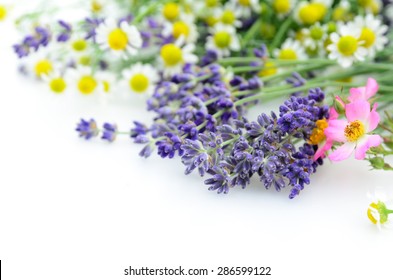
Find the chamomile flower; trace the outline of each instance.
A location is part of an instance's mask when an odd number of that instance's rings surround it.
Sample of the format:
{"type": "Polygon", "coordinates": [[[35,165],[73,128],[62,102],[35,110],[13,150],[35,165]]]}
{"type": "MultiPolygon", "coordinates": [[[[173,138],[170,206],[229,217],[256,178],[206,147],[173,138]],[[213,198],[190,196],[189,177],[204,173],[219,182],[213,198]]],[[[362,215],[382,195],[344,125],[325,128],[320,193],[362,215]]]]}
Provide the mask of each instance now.
{"type": "Polygon", "coordinates": [[[68,47],[73,56],[77,59],[81,58],[81,57],[86,55],[87,52],[89,47],[89,43],[86,39],[81,36],[73,35],[67,43],[68,45],[68,47]]]}
{"type": "Polygon", "coordinates": [[[160,50],[159,59],[158,59],[162,69],[165,77],[169,77],[173,75],[182,71],[183,66],[187,63],[196,63],[198,60],[198,58],[193,52],[196,46],[192,44],[184,44],[184,39],[182,35],[180,38],[173,43],[169,43],[162,46],[160,50]]]}
{"type": "Polygon", "coordinates": [[[340,1],[337,6],[333,9],[332,15],[332,19],[337,22],[337,21],[341,21],[345,22],[351,20],[351,19],[353,16],[350,10],[351,7],[349,2],[345,0],[344,1],[340,1]]]}
{"type": "Polygon", "coordinates": [[[46,82],[49,87],[49,88],[53,93],[58,94],[64,93],[64,92],[67,88],[67,84],[68,84],[64,76],[59,73],[61,72],[57,71],[54,71],[47,75],[45,75],[41,78],[46,82]]]}
{"type": "Polygon", "coordinates": [[[354,20],[353,24],[357,27],[361,27],[361,33],[359,39],[359,41],[363,42],[363,47],[367,49],[369,56],[374,57],[376,52],[381,51],[384,47],[384,45],[389,41],[385,35],[388,28],[387,26],[382,24],[381,20],[377,19],[372,14],[368,14],[364,17],[358,15],[354,20]]]}
{"type": "Polygon", "coordinates": [[[299,41],[294,40],[290,38],[288,38],[283,44],[280,49],[278,49],[274,50],[274,56],[279,59],[288,60],[299,60],[306,59],[307,57],[304,49],[301,45],[299,41]]]}
{"type": "Polygon", "coordinates": [[[257,13],[258,13],[261,11],[261,7],[259,1],[260,0],[232,0],[231,2],[234,6],[240,13],[241,17],[249,17],[253,11],[257,13]]]}
{"type": "Polygon", "coordinates": [[[303,44],[307,50],[309,50],[312,52],[316,51],[323,52],[324,50],[324,43],[327,38],[327,26],[322,26],[319,22],[308,28],[304,28],[302,31],[304,36],[303,44]]]}
{"type": "Polygon", "coordinates": [[[388,216],[393,213],[393,201],[388,199],[386,194],[381,188],[377,188],[373,194],[369,193],[368,196],[372,202],[370,204],[367,210],[367,216],[372,223],[377,226],[381,231],[382,227],[386,228],[391,229],[393,228],[393,218],[388,216]]]}
{"type": "Polygon", "coordinates": [[[99,81],[95,75],[93,73],[92,68],[88,67],[81,66],[71,72],[70,76],[74,82],[77,91],[83,95],[90,95],[96,92],[100,89],[100,85],[99,81]]]}
{"type": "Polygon", "coordinates": [[[128,55],[136,55],[138,51],[142,46],[143,41],[140,33],[136,27],[127,23],[128,22],[123,21],[118,25],[115,20],[108,20],[104,23],[99,25],[96,32],[97,34],[96,39],[98,44],[100,44],[103,49],[110,49],[114,53],[123,57],[128,55]]]}
{"type": "Polygon", "coordinates": [[[367,54],[367,49],[363,46],[365,41],[359,41],[362,30],[359,26],[339,24],[337,27],[337,32],[331,33],[330,38],[331,44],[327,46],[329,52],[329,59],[336,60],[342,67],[346,68],[351,66],[354,62],[359,61],[364,61],[367,54]]]}
{"type": "Polygon", "coordinates": [[[380,0],[358,0],[358,5],[367,11],[372,13],[375,15],[379,13],[381,11],[382,3],[380,0]]]}
{"type": "Polygon", "coordinates": [[[217,52],[220,57],[229,56],[231,51],[240,51],[240,43],[238,37],[237,37],[235,28],[231,26],[225,25],[221,23],[216,24],[211,30],[212,35],[207,38],[206,47],[209,50],[213,50],[217,52]]]}
{"type": "Polygon", "coordinates": [[[287,15],[291,12],[294,7],[296,3],[296,0],[272,0],[272,4],[273,8],[277,15],[281,18],[287,15]]]}
{"type": "Polygon", "coordinates": [[[145,65],[139,63],[134,65],[131,69],[123,70],[123,77],[127,83],[130,91],[135,94],[140,94],[151,95],[154,91],[156,84],[159,80],[158,74],[152,66],[147,64],[145,65]]]}
{"type": "Polygon", "coordinates": [[[308,25],[312,25],[316,23],[317,22],[319,22],[324,18],[328,11],[331,6],[332,2],[331,0],[314,0],[310,2],[304,1],[303,1],[298,4],[295,10],[295,15],[294,13],[295,18],[298,23],[308,25]]]}
{"type": "Polygon", "coordinates": [[[189,43],[193,43],[197,40],[198,36],[198,34],[196,26],[193,21],[193,17],[185,15],[183,15],[178,20],[171,22],[166,22],[164,26],[163,32],[162,34],[166,37],[173,36],[175,40],[180,38],[182,35],[184,38],[185,42],[189,43]]]}
{"type": "Polygon", "coordinates": [[[238,28],[242,26],[242,22],[239,19],[241,15],[241,11],[237,9],[233,6],[233,3],[228,2],[224,7],[223,9],[218,9],[216,15],[216,16],[222,24],[227,25],[238,28]]]}
{"type": "Polygon", "coordinates": [[[42,78],[42,77],[50,74],[57,68],[56,65],[57,64],[53,58],[49,56],[50,51],[46,52],[44,49],[40,49],[40,50],[33,54],[25,58],[24,61],[26,62],[27,70],[31,73],[36,77],[38,78],[42,78]]]}

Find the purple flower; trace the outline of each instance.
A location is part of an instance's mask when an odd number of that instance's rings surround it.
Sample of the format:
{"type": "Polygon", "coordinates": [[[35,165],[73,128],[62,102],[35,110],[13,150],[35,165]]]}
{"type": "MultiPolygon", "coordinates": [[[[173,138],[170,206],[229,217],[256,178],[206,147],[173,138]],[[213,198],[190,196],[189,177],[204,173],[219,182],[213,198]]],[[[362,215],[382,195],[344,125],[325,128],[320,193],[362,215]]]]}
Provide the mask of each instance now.
{"type": "Polygon", "coordinates": [[[87,121],[83,119],[81,119],[80,123],[77,124],[76,132],[77,131],[79,132],[79,136],[88,140],[91,138],[95,137],[98,135],[99,131],[97,124],[94,119],[92,119],[89,121],[87,121]]]}
{"type": "Polygon", "coordinates": [[[118,131],[117,126],[116,124],[112,124],[106,123],[103,125],[103,129],[102,138],[104,140],[108,140],[106,141],[112,142],[116,140],[117,133],[118,131]]]}
{"type": "Polygon", "coordinates": [[[70,38],[72,32],[72,28],[71,24],[68,23],[62,20],[59,20],[58,23],[61,26],[62,30],[57,37],[57,41],[60,42],[67,42],[70,38]]]}

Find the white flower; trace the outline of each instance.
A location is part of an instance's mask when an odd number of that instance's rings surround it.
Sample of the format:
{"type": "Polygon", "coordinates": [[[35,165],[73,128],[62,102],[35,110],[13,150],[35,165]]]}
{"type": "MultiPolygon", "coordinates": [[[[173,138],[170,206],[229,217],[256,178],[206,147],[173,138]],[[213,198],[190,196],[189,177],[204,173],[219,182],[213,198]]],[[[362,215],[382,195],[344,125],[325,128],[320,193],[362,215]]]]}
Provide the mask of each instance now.
{"type": "Polygon", "coordinates": [[[98,44],[100,44],[103,49],[110,49],[114,53],[123,57],[128,55],[136,55],[138,51],[142,46],[143,41],[140,33],[136,27],[127,23],[128,22],[122,21],[119,26],[114,19],[109,19],[104,23],[100,25],[97,29],[97,34],[96,39],[98,44]]]}
{"type": "Polygon", "coordinates": [[[259,0],[233,0],[230,2],[234,5],[235,9],[238,9],[242,17],[249,17],[253,11],[257,13],[258,13],[261,11],[261,7],[259,3],[259,0]]]}
{"type": "Polygon", "coordinates": [[[368,196],[372,202],[369,206],[367,211],[367,215],[370,221],[374,224],[380,229],[383,227],[391,229],[393,228],[393,220],[391,217],[389,220],[389,214],[393,214],[393,200],[388,198],[385,191],[381,188],[376,188],[374,193],[368,193],[368,196]]]}
{"type": "Polygon", "coordinates": [[[367,49],[368,53],[371,57],[374,57],[376,52],[382,50],[388,41],[388,39],[385,35],[388,29],[388,27],[382,24],[381,20],[376,18],[371,14],[367,14],[365,17],[359,16],[356,17],[353,22],[354,28],[359,27],[361,28],[361,33],[358,41],[363,41],[363,47],[367,49]]]}
{"type": "Polygon", "coordinates": [[[164,24],[164,28],[162,32],[162,34],[166,37],[172,36],[176,39],[179,39],[182,35],[184,38],[186,43],[193,43],[197,40],[198,36],[198,34],[196,26],[193,21],[193,17],[185,15],[178,18],[180,19],[173,22],[167,22],[164,24]]]}
{"type": "Polygon", "coordinates": [[[278,49],[274,50],[274,56],[279,59],[288,60],[302,60],[307,58],[307,56],[304,49],[301,45],[299,41],[294,40],[290,38],[288,38],[283,44],[280,49],[278,49]]]}
{"type": "Polygon", "coordinates": [[[67,88],[67,82],[63,75],[60,74],[60,72],[55,70],[56,71],[53,71],[47,75],[43,75],[42,78],[45,83],[47,83],[50,89],[53,93],[59,94],[64,93],[64,92],[67,88]]]}
{"type": "Polygon", "coordinates": [[[359,61],[364,61],[367,54],[367,49],[363,47],[364,42],[359,40],[362,29],[358,26],[352,25],[337,24],[337,32],[335,32],[330,35],[330,39],[332,43],[327,48],[330,53],[328,59],[337,60],[340,65],[345,68],[350,67],[354,62],[359,61]]]}
{"type": "Polygon", "coordinates": [[[242,22],[238,19],[241,17],[241,10],[236,8],[233,3],[229,2],[227,2],[225,6],[221,9],[216,9],[216,11],[214,17],[218,19],[222,24],[231,26],[236,27],[238,28],[242,26],[242,22]]]}
{"type": "Polygon", "coordinates": [[[139,94],[144,94],[149,95],[153,94],[156,84],[160,80],[157,72],[152,66],[148,64],[144,65],[140,63],[136,63],[131,69],[127,69],[123,71],[123,77],[125,80],[129,89],[132,93],[139,94]]]}
{"type": "Polygon", "coordinates": [[[173,43],[169,43],[162,46],[160,50],[159,58],[158,59],[162,69],[165,77],[170,77],[175,74],[181,72],[183,67],[187,63],[196,63],[198,60],[198,58],[193,52],[196,46],[192,44],[184,44],[184,37],[182,36],[173,43]]]}
{"type": "Polygon", "coordinates": [[[58,61],[57,61],[49,55],[52,54],[53,49],[52,47],[49,51],[48,48],[49,47],[45,48],[46,49],[41,48],[36,52],[22,59],[22,64],[25,64],[27,68],[28,74],[32,73],[35,77],[40,78],[47,75],[51,74],[55,69],[58,69],[58,61]]]}
{"type": "Polygon", "coordinates": [[[296,0],[271,0],[272,4],[274,10],[280,18],[281,18],[289,14],[292,10],[296,4],[296,0]]]}
{"type": "Polygon", "coordinates": [[[93,71],[90,67],[80,66],[77,68],[69,71],[69,76],[71,81],[74,85],[78,92],[84,95],[90,95],[99,91],[102,86],[97,78],[93,73],[93,71]]]}
{"type": "Polygon", "coordinates": [[[306,48],[315,51],[313,50],[317,50],[322,54],[324,51],[324,43],[327,38],[327,26],[325,25],[323,26],[318,22],[312,26],[308,28],[303,28],[302,33],[304,37],[303,44],[306,48]]]}
{"type": "Polygon", "coordinates": [[[217,23],[211,30],[212,35],[207,38],[206,47],[209,50],[214,50],[218,53],[219,57],[228,56],[230,55],[230,51],[240,51],[240,43],[238,37],[237,37],[235,28],[231,26],[225,25],[221,23],[217,23]]]}

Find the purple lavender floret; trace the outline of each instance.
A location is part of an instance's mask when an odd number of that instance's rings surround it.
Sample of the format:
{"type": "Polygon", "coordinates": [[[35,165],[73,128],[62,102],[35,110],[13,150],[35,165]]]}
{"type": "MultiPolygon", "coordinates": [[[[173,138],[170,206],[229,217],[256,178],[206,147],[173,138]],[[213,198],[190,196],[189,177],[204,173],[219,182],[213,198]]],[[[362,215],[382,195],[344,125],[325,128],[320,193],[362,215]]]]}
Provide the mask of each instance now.
{"type": "Polygon", "coordinates": [[[104,123],[103,127],[102,138],[104,140],[108,140],[106,141],[112,142],[116,140],[116,136],[117,136],[118,129],[116,124],[104,123]]]}
{"type": "Polygon", "coordinates": [[[61,26],[62,30],[58,35],[57,37],[57,41],[60,42],[66,42],[70,39],[72,31],[72,25],[62,20],[59,20],[58,23],[61,26]]]}
{"type": "Polygon", "coordinates": [[[95,41],[96,34],[96,30],[99,25],[104,23],[105,20],[101,18],[86,18],[85,21],[85,29],[87,30],[87,34],[85,37],[86,40],[91,39],[94,41],[95,41]]]}
{"type": "Polygon", "coordinates": [[[98,129],[96,121],[94,119],[90,119],[89,121],[82,119],[81,120],[77,125],[76,131],[80,132],[79,133],[79,136],[88,140],[92,138],[97,136],[99,133],[99,129],[98,129]]]}
{"type": "Polygon", "coordinates": [[[19,44],[15,44],[13,47],[19,58],[21,58],[29,55],[31,51],[37,51],[41,46],[46,47],[49,43],[51,39],[51,35],[50,30],[39,26],[35,28],[35,33],[31,35],[27,35],[22,41],[23,42],[19,44]]]}

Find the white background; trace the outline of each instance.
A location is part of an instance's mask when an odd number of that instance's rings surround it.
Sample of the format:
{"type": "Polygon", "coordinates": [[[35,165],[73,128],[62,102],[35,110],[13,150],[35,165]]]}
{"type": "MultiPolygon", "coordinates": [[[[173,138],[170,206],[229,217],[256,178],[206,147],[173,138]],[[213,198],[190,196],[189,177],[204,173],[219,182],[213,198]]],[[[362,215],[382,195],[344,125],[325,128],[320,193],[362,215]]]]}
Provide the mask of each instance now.
{"type": "MultiPolygon", "coordinates": [[[[10,21],[0,24],[0,224],[0,255],[3,277],[8,280],[21,279],[139,279],[131,276],[123,276],[123,270],[129,266],[159,268],[164,267],[207,268],[216,272],[218,266],[271,266],[273,279],[376,279],[380,277],[392,277],[393,231],[380,231],[367,220],[366,211],[369,202],[367,192],[378,186],[392,189],[392,173],[375,171],[370,172],[366,162],[351,160],[336,164],[326,163],[312,178],[312,182],[298,198],[288,200],[288,190],[278,193],[273,190],[266,191],[256,179],[246,190],[234,189],[226,196],[207,191],[202,179],[195,175],[183,176],[183,167],[179,160],[163,160],[154,155],[148,160],[137,157],[141,146],[133,144],[126,136],[112,145],[98,139],[88,142],[79,139],[74,129],[80,117],[93,117],[99,122],[115,120],[122,129],[129,129],[132,120],[148,120],[142,99],[131,99],[127,102],[112,101],[106,106],[93,97],[83,97],[71,92],[61,96],[52,95],[44,85],[21,76],[17,73],[17,59],[9,47],[18,37],[10,21]]],[[[211,274],[206,279],[220,278],[211,274]]],[[[189,279],[204,279],[204,277],[189,277],[189,279]]],[[[244,276],[232,279],[248,279],[244,276]]]]}

